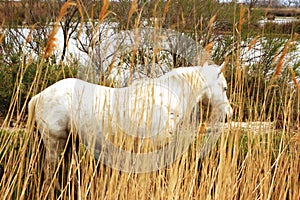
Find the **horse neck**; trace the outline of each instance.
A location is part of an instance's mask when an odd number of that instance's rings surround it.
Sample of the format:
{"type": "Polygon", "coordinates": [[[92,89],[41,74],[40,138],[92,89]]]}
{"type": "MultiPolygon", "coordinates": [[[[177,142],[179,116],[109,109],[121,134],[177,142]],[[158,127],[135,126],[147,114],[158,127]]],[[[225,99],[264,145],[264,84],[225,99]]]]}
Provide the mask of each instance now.
{"type": "Polygon", "coordinates": [[[203,92],[204,84],[205,82],[200,69],[198,68],[200,67],[186,67],[184,68],[178,68],[178,71],[174,72],[176,73],[174,76],[176,80],[177,84],[182,84],[183,81],[185,85],[185,87],[187,87],[194,97],[196,101],[195,103],[199,102],[202,96],[203,92]]]}

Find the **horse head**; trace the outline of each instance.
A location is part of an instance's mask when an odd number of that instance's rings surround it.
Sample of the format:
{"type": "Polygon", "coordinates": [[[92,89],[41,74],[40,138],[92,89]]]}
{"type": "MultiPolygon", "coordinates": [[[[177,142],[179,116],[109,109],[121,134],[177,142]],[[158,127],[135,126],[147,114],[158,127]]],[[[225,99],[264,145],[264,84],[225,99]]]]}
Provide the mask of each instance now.
{"type": "Polygon", "coordinates": [[[223,74],[224,68],[225,70],[225,66],[224,62],[221,66],[213,65],[208,65],[206,62],[202,68],[201,67],[202,74],[205,79],[206,84],[205,82],[204,92],[204,96],[209,99],[211,105],[221,116],[226,117],[224,116],[231,117],[233,113],[233,112],[232,108],[230,104],[226,93],[227,89],[227,83],[225,78],[223,74]]]}

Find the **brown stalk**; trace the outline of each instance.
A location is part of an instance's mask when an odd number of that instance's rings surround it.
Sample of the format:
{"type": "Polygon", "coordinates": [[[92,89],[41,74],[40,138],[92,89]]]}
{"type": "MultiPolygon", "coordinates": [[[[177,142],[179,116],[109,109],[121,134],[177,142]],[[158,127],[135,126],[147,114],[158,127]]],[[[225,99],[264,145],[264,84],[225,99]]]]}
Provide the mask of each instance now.
{"type": "Polygon", "coordinates": [[[215,15],[209,20],[208,27],[208,31],[206,41],[208,42],[209,41],[209,37],[212,30],[213,24],[216,19],[217,15],[215,15]]]}
{"type": "Polygon", "coordinates": [[[181,14],[181,18],[183,25],[184,27],[186,23],[186,22],[183,11],[181,14]]]}
{"type": "Polygon", "coordinates": [[[290,67],[292,78],[292,79],[297,89],[300,89],[300,87],[298,82],[296,78],[294,70],[291,68],[290,67]]]}
{"type": "Polygon", "coordinates": [[[204,49],[205,49],[205,51],[209,54],[210,54],[214,45],[214,42],[211,42],[207,44],[204,49]]]}
{"type": "Polygon", "coordinates": [[[292,40],[295,41],[296,41],[299,35],[298,33],[294,33],[292,40]]]}
{"type": "Polygon", "coordinates": [[[277,64],[276,67],[275,73],[273,74],[273,78],[274,78],[278,75],[280,74],[281,70],[284,60],[284,58],[288,52],[288,51],[290,47],[293,43],[292,42],[296,40],[298,36],[298,35],[299,34],[295,33],[292,38],[293,39],[289,39],[286,44],[281,55],[277,64]]]}
{"type": "Polygon", "coordinates": [[[250,51],[252,48],[257,42],[260,36],[259,35],[255,37],[250,43],[248,47],[247,51],[250,51]]]}
{"type": "Polygon", "coordinates": [[[163,14],[163,18],[164,20],[168,12],[169,8],[169,7],[171,0],[167,0],[165,5],[163,14]]]}
{"type": "MultiPolygon", "coordinates": [[[[103,0],[103,5],[100,12],[99,17],[99,22],[95,28],[93,34],[92,43],[94,42],[95,36],[97,32],[97,30],[99,30],[101,23],[105,18],[108,14],[107,12],[109,5],[109,0],[103,0]]],[[[93,8],[92,10],[92,16],[93,14],[93,8]]]]}
{"type": "Polygon", "coordinates": [[[76,3],[69,0],[62,6],[62,7],[59,14],[57,22],[60,22],[62,19],[67,13],[67,9],[72,6],[76,6],[76,3]]]}
{"type": "Polygon", "coordinates": [[[56,43],[57,40],[56,37],[55,37],[59,29],[59,23],[62,19],[67,13],[67,9],[72,6],[76,6],[76,3],[69,1],[67,1],[62,7],[61,9],[57,20],[53,27],[53,29],[49,37],[47,44],[45,48],[44,58],[48,58],[58,46],[56,43]]]}
{"type": "Polygon", "coordinates": [[[284,61],[284,58],[288,52],[291,40],[289,39],[284,47],[284,48],[281,54],[278,62],[276,66],[275,71],[272,77],[272,78],[276,78],[281,72],[284,61]]]}
{"type": "MultiPolygon", "coordinates": [[[[0,36],[0,44],[1,44],[3,39],[5,36],[5,28],[3,32],[0,36]]],[[[3,27],[5,22],[5,18],[2,23],[1,27],[3,27]]]]}
{"type": "Polygon", "coordinates": [[[215,14],[209,21],[208,26],[210,28],[210,30],[213,24],[216,19],[217,14],[216,16],[215,14]]]}
{"type": "Polygon", "coordinates": [[[26,39],[26,44],[30,42],[32,38],[31,35],[36,26],[39,22],[36,23],[32,26],[28,35],[26,39]]]}
{"type": "Polygon", "coordinates": [[[201,33],[203,30],[203,16],[201,15],[200,19],[200,23],[199,30],[201,33]]]}
{"type": "Polygon", "coordinates": [[[101,11],[99,15],[99,23],[101,23],[107,15],[107,11],[109,6],[109,0],[103,0],[103,5],[101,11]]]}
{"type": "MultiPolygon", "coordinates": [[[[107,12],[109,5],[109,0],[103,0],[103,5],[100,12],[99,17],[99,21],[97,25],[93,30],[93,32],[91,42],[92,46],[94,46],[98,30],[99,30],[101,23],[109,13],[107,12]]],[[[94,15],[94,12],[92,7],[92,15],[94,15]]]]}
{"type": "MultiPolygon", "coordinates": [[[[250,9],[251,8],[247,7],[247,23],[248,21],[247,26],[248,30],[252,29],[251,28],[250,26],[251,22],[251,14],[250,9]]],[[[248,32],[248,34],[247,38],[249,38],[250,32],[248,32]]]]}
{"type": "Polygon", "coordinates": [[[292,41],[293,41],[291,45],[292,48],[294,48],[296,44],[294,41],[296,41],[298,37],[299,34],[298,33],[294,33],[293,38],[292,36],[292,41]]]}
{"type": "Polygon", "coordinates": [[[77,0],[77,5],[81,20],[80,19],[81,22],[79,28],[78,34],[78,38],[80,38],[82,27],[84,22],[84,18],[83,9],[81,3],[81,1],[79,0],[77,0]]]}
{"type": "Polygon", "coordinates": [[[0,37],[0,43],[1,45],[3,38],[4,40],[5,35],[5,31],[4,30],[0,37]]]}
{"type": "Polygon", "coordinates": [[[226,71],[226,67],[229,61],[229,59],[227,55],[226,55],[224,60],[224,64],[223,62],[224,66],[222,70],[222,72],[224,75],[226,71]]]}
{"type": "Polygon", "coordinates": [[[245,7],[242,5],[241,4],[240,13],[238,27],[238,31],[240,34],[242,30],[242,26],[245,20],[244,19],[245,11],[245,7]]]}
{"type": "Polygon", "coordinates": [[[57,34],[58,30],[58,25],[54,25],[53,29],[49,37],[45,50],[44,58],[48,58],[52,53],[58,46],[56,43],[57,40],[55,36],[57,34]]]}
{"type": "Polygon", "coordinates": [[[95,4],[93,4],[91,12],[91,15],[90,17],[93,21],[94,17],[94,10],[95,4]]]}
{"type": "Polygon", "coordinates": [[[138,0],[133,0],[129,11],[128,18],[128,23],[130,19],[132,17],[133,13],[137,11],[138,5],[138,0]]]}

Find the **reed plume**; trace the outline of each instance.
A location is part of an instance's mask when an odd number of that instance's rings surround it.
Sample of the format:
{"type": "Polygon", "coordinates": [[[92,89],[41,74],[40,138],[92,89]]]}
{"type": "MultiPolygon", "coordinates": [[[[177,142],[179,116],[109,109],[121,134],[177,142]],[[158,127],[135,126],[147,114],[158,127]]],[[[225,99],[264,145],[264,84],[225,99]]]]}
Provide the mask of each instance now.
{"type": "Polygon", "coordinates": [[[205,49],[205,51],[209,54],[211,54],[212,48],[213,50],[214,42],[211,42],[207,44],[204,49],[205,49]]]}
{"type": "Polygon", "coordinates": [[[298,82],[296,78],[294,70],[291,68],[290,69],[291,73],[293,82],[296,88],[299,89],[300,89],[299,83],[298,82]]]}
{"type": "MultiPolygon", "coordinates": [[[[84,23],[84,17],[82,5],[81,6],[81,1],[79,0],[77,0],[77,5],[80,16],[80,23],[78,32],[78,36],[77,36],[79,39],[82,31],[82,27],[84,23]]],[[[91,19],[93,19],[92,17],[91,19]]]]}
{"type": "Polygon", "coordinates": [[[255,37],[250,43],[248,47],[247,51],[250,51],[257,42],[260,36],[261,35],[259,35],[255,37]]]}
{"type": "Polygon", "coordinates": [[[163,16],[163,20],[164,20],[168,12],[170,3],[172,1],[168,0],[167,0],[164,8],[163,16]]]}
{"type": "Polygon", "coordinates": [[[44,58],[47,58],[52,55],[53,51],[57,49],[58,45],[56,43],[57,40],[56,35],[59,29],[59,23],[62,19],[67,13],[68,8],[72,6],[76,6],[76,3],[70,1],[66,1],[68,2],[64,3],[61,9],[58,17],[56,22],[53,27],[52,31],[49,37],[47,44],[45,48],[44,54],[44,58]]]}
{"type": "MultiPolygon", "coordinates": [[[[5,28],[0,36],[0,43],[1,45],[3,38],[4,40],[5,35],[5,28]]],[[[2,23],[1,27],[3,27],[5,23],[5,18],[2,23]]]]}
{"type": "Polygon", "coordinates": [[[29,32],[27,37],[25,41],[26,43],[26,44],[30,42],[32,38],[31,36],[33,31],[34,30],[35,30],[36,25],[40,22],[38,22],[36,23],[32,26],[31,27],[30,32],[29,32]]]}
{"type": "Polygon", "coordinates": [[[128,14],[128,23],[134,12],[135,13],[137,11],[138,5],[138,0],[133,0],[128,14]]]}
{"type": "Polygon", "coordinates": [[[240,8],[240,13],[238,27],[238,33],[240,34],[242,30],[242,25],[244,24],[245,20],[244,18],[245,14],[245,8],[242,4],[240,8]]]}
{"type": "Polygon", "coordinates": [[[4,40],[5,34],[5,29],[2,34],[0,36],[0,43],[1,45],[3,38],[4,40]]]}
{"type": "Polygon", "coordinates": [[[103,0],[103,5],[101,9],[101,11],[99,15],[99,23],[101,23],[107,15],[107,11],[109,6],[109,0],[103,0]]]}
{"type": "Polygon", "coordinates": [[[284,65],[284,59],[287,54],[289,50],[289,45],[290,47],[291,40],[289,39],[285,45],[280,56],[278,61],[276,65],[275,72],[274,72],[272,77],[273,79],[277,77],[280,73],[281,74],[283,63],[284,65]]]}
{"type": "Polygon", "coordinates": [[[206,40],[207,42],[208,43],[211,32],[212,32],[213,24],[215,22],[217,15],[215,15],[209,20],[208,27],[208,31],[206,40]]]}

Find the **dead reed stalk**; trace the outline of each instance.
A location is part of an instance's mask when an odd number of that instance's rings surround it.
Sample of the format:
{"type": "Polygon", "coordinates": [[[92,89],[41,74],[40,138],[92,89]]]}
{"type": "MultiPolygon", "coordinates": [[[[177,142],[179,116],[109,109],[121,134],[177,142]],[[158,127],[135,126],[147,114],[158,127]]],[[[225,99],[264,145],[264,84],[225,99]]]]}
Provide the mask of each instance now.
{"type": "Polygon", "coordinates": [[[53,26],[53,28],[48,40],[47,44],[44,51],[44,58],[47,58],[51,56],[54,50],[56,50],[58,46],[56,43],[57,39],[56,40],[56,35],[59,29],[59,23],[62,19],[67,13],[68,8],[69,8],[72,6],[76,6],[76,3],[75,3],[71,1],[66,1],[68,2],[64,3],[61,9],[58,17],[56,22],[53,26]]]}

